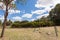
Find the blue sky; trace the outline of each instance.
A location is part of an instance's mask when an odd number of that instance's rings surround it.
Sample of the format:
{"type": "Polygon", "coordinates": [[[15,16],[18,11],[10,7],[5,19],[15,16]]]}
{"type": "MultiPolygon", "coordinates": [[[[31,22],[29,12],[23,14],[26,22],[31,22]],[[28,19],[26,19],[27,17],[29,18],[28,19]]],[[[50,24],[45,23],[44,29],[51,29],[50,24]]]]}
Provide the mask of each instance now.
{"type": "MultiPolygon", "coordinates": [[[[15,0],[11,3],[14,3],[16,4],[16,8],[18,9],[13,10],[15,9],[9,9],[8,21],[10,18],[10,20],[15,21],[20,21],[24,20],[33,21],[42,17],[43,16],[47,17],[49,15],[49,11],[53,8],[54,8],[56,4],[60,3],[60,0],[28,0],[25,2],[27,3],[23,5],[19,3],[15,3],[15,1],[17,1],[15,0]]],[[[0,6],[4,5],[3,10],[0,10],[0,20],[4,20],[5,5],[2,3],[0,3],[0,6]]]]}

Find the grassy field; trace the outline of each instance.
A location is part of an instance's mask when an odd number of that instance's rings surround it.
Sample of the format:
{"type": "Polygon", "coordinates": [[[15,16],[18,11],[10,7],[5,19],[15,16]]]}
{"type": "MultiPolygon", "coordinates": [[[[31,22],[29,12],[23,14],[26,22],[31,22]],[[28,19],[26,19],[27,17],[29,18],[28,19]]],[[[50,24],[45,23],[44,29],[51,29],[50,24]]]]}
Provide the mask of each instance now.
{"type": "MultiPolygon", "coordinates": [[[[57,38],[55,35],[55,32],[53,27],[47,27],[43,28],[15,28],[5,29],[4,37],[2,38],[0,38],[0,40],[60,40],[60,39],[59,36],[60,37],[60,27],[57,27],[58,31],[58,35],[59,35],[57,38]]],[[[1,34],[1,30],[0,28],[0,32],[1,34]]]]}

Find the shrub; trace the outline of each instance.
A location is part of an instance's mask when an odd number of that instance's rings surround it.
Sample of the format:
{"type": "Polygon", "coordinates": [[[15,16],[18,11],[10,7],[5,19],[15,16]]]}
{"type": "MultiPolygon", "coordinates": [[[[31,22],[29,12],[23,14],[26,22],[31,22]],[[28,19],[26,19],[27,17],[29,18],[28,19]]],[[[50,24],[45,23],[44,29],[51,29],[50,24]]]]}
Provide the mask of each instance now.
{"type": "Polygon", "coordinates": [[[14,23],[10,26],[13,28],[19,28],[20,26],[20,24],[16,23],[14,23]]]}

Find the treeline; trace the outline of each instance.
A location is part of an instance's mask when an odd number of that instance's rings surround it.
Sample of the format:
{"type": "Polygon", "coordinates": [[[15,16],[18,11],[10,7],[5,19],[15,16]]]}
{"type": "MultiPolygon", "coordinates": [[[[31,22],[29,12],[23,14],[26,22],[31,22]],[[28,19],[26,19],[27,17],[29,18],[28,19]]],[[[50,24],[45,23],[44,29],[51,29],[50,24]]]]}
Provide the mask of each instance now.
{"type": "MultiPolygon", "coordinates": [[[[26,21],[28,20],[20,21],[16,21],[12,22],[11,20],[7,21],[6,25],[11,27],[12,28],[35,28],[40,27],[44,27],[49,26],[47,27],[52,26],[55,24],[47,17],[42,17],[42,18],[32,21],[26,21]]],[[[3,23],[2,24],[3,26],[3,23]]]]}
{"type": "Polygon", "coordinates": [[[14,28],[22,28],[20,27],[26,28],[30,28],[28,27],[32,28],[35,27],[33,28],[41,27],[52,26],[53,24],[53,22],[45,19],[46,18],[41,18],[43,19],[39,19],[34,21],[28,22],[30,21],[23,21],[19,22],[21,21],[16,21],[13,23],[12,23],[11,27],[14,28]]]}

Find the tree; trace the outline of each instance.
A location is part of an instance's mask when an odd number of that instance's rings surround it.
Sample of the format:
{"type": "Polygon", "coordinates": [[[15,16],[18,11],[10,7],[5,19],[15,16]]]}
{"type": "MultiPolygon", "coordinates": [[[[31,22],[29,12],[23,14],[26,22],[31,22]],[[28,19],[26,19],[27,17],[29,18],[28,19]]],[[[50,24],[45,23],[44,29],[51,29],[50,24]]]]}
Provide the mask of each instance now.
{"type": "MultiPolygon", "coordinates": [[[[54,22],[54,25],[58,25],[60,25],[60,4],[58,4],[50,11],[49,15],[50,19],[54,22]]],[[[57,30],[56,26],[54,26],[54,27],[56,35],[57,36],[58,36],[57,31],[57,30]]]]}
{"type": "MultiPolygon", "coordinates": [[[[8,10],[11,8],[14,8],[15,6],[15,4],[10,3],[15,0],[0,0],[0,2],[2,2],[6,7],[5,13],[4,16],[3,28],[2,29],[1,37],[3,37],[5,28],[6,26],[7,18],[8,14],[8,10]]],[[[21,3],[25,1],[26,0],[17,0],[15,1],[21,2],[21,3]]],[[[3,7],[0,7],[1,8],[3,9],[3,7]]]]}
{"type": "Polygon", "coordinates": [[[2,25],[2,21],[0,19],[0,27],[2,25]]]}
{"type": "Polygon", "coordinates": [[[55,24],[56,25],[60,25],[60,4],[58,4],[54,7],[56,8],[54,8],[50,11],[49,15],[51,19],[55,24]]]}

